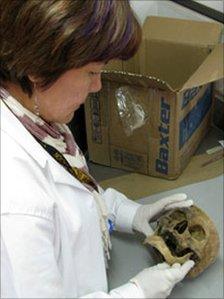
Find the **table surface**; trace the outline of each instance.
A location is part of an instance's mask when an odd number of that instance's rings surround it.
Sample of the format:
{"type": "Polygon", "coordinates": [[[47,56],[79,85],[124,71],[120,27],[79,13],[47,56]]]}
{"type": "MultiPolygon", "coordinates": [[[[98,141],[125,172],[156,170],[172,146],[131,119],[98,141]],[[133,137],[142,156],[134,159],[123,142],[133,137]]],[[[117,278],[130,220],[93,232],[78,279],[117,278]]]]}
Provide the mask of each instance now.
{"type": "MultiPolygon", "coordinates": [[[[217,178],[186,186],[144,198],[137,201],[143,204],[152,203],[161,198],[176,193],[183,192],[188,194],[188,197],[194,199],[195,204],[202,208],[209,215],[216,225],[220,238],[220,250],[219,255],[215,263],[208,268],[200,275],[193,279],[186,279],[175,286],[169,298],[223,298],[223,176],[216,177],[217,178]]],[[[112,245],[111,260],[109,264],[110,267],[108,271],[109,289],[115,288],[125,283],[143,269],[151,266],[156,263],[147,248],[142,245],[140,241],[135,239],[132,235],[121,233],[114,233],[112,237],[112,245]]]]}

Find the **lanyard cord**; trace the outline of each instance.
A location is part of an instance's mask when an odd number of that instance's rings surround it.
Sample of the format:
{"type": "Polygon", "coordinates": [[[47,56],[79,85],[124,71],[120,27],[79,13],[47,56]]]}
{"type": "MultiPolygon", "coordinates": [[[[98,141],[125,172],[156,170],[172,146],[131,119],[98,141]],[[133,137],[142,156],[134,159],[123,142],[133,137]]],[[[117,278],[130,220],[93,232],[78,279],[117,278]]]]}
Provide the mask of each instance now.
{"type": "Polygon", "coordinates": [[[71,174],[83,184],[87,184],[88,185],[96,191],[98,192],[98,188],[97,184],[93,178],[89,175],[83,171],[76,167],[72,167],[65,158],[57,149],[50,145],[44,142],[37,138],[33,135],[33,136],[42,147],[59,163],[71,174]]]}

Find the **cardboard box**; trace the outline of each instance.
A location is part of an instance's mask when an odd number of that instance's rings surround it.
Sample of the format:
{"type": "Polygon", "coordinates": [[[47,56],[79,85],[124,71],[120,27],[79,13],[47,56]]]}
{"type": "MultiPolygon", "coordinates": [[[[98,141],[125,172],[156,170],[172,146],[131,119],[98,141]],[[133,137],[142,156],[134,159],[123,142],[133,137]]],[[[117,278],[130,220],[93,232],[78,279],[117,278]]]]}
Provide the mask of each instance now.
{"type": "Polygon", "coordinates": [[[156,17],[148,17],[145,22],[143,28],[143,39],[138,53],[128,62],[117,61],[109,65],[102,75],[103,87],[101,91],[89,97],[85,106],[89,159],[96,163],[168,179],[174,179],[178,177],[186,166],[210,126],[212,101],[212,82],[223,77],[223,67],[220,63],[223,52],[223,45],[218,43],[222,26],[216,23],[203,22],[156,17]],[[148,116],[142,124],[128,134],[119,114],[116,93],[120,87],[128,91],[129,99],[125,102],[132,112],[140,108],[148,116]]]}

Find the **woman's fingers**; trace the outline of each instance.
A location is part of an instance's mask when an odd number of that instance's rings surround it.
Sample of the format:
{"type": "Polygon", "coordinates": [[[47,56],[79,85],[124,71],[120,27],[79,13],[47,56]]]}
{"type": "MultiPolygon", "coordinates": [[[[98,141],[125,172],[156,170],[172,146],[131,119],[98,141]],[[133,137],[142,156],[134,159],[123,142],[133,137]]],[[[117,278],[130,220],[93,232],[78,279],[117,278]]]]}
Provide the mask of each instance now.
{"type": "Polygon", "coordinates": [[[175,263],[171,268],[166,270],[167,274],[167,277],[169,277],[169,279],[176,283],[182,280],[192,268],[195,264],[195,262],[191,260],[188,260],[182,265],[175,263]]]}
{"type": "Polygon", "coordinates": [[[159,204],[165,207],[166,206],[172,203],[177,202],[181,202],[187,199],[187,195],[184,193],[179,193],[163,198],[157,202],[159,204]]]}
{"type": "Polygon", "coordinates": [[[162,263],[160,263],[156,265],[156,268],[160,270],[162,270],[170,268],[170,265],[168,263],[164,262],[162,263]]]}
{"type": "Polygon", "coordinates": [[[184,208],[192,206],[194,202],[193,201],[192,199],[187,199],[189,200],[186,200],[182,202],[175,202],[170,204],[164,207],[166,208],[163,209],[167,210],[177,208],[184,208]]]}

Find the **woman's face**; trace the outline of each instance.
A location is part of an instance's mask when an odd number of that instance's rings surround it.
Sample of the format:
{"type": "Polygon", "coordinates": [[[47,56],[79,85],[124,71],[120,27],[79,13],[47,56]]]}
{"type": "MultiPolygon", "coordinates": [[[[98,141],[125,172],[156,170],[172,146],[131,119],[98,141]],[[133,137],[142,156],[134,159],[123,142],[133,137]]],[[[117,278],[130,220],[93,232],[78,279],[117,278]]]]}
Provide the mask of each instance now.
{"type": "Polygon", "coordinates": [[[41,117],[50,122],[67,123],[71,121],[73,117],[74,113],[85,101],[89,93],[98,92],[101,88],[101,71],[105,63],[99,63],[90,63],[83,67],[77,69],[73,69],[66,72],[49,88],[47,90],[43,91],[39,89],[36,92],[37,97],[37,101],[39,108],[41,117]]]}

